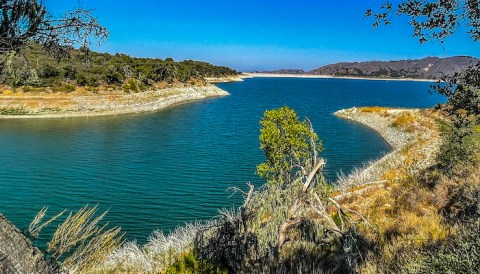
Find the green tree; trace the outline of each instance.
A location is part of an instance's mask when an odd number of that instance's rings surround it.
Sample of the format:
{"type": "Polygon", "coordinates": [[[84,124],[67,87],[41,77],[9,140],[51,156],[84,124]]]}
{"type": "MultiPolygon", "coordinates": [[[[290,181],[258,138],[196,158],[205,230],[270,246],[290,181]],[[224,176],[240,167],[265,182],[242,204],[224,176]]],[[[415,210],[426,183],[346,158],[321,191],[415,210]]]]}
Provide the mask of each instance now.
{"type": "Polygon", "coordinates": [[[472,115],[475,116],[480,116],[480,66],[478,65],[468,69],[462,73],[458,73],[449,78],[444,79],[445,84],[433,86],[433,88],[436,92],[445,96],[448,100],[446,108],[449,114],[459,116],[459,115],[467,117],[472,115]]]}
{"type": "Polygon", "coordinates": [[[64,55],[66,51],[65,47],[70,47],[79,44],[85,47],[89,45],[92,37],[97,38],[100,42],[108,36],[107,30],[100,25],[90,10],[79,8],[66,13],[60,17],[52,15],[47,9],[43,0],[0,0],[0,53],[15,51],[17,52],[23,48],[29,43],[33,42],[41,45],[49,52],[56,55],[64,55]]]}
{"type": "Polygon", "coordinates": [[[308,120],[300,121],[298,116],[295,111],[288,107],[283,107],[278,109],[266,111],[260,122],[261,127],[260,132],[260,147],[264,152],[266,158],[265,162],[257,166],[257,173],[271,183],[283,185],[296,179],[301,177],[313,168],[312,163],[317,157],[318,153],[322,151],[323,148],[318,136],[313,130],[308,120]]]}
{"type": "Polygon", "coordinates": [[[88,82],[86,76],[83,74],[78,74],[76,77],[76,81],[78,86],[86,86],[88,82]]]}
{"type": "Polygon", "coordinates": [[[480,126],[475,116],[469,115],[470,116],[459,118],[455,118],[449,123],[442,124],[442,145],[437,156],[438,167],[443,173],[451,177],[457,175],[461,175],[464,171],[469,170],[477,166],[480,161],[480,126]]]}
{"type": "Polygon", "coordinates": [[[76,78],[76,74],[77,74],[76,70],[73,66],[69,65],[63,68],[64,72],[64,77],[68,80],[75,80],[76,78]]]}
{"type": "Polygon", "coordinates": [[[56,77],[60,75],[60,71],[56,68],[53,66],[49,64],[47,64],[42,68],[40,76],[43,78],[52,78],[56,77]]]}
{"type": "Polygon", "coordinates": [[[421,44],[430,40],[439,40],[443,43],[444,39],[451,35],[460,29],[467,31],[474,41],[480,40],[480,4],[478,0],[403,0],[396,4],[388,1],[383,4],[377,12],[371,9],[366,11],[365,16],[375,18],[373,25],[375,28],[382,24],[389,25],[395,16],[406,16],[410,18],[410,24],[413,28],[413,36],[419,39],[421,44]]]}
{"type": "Polygon", "coordinates": [[[90,45],[92,38],[96,38],[99,44],[108,37],[108,31],[102,26],[99,23],[90,10],[86,10],[82,8],[78,8],[61,16],[54,16],[47,10],[44,0],[0,0],[0,54],[4,54],[8,57],[4,60],[0,59],[0,72],[3,72],[5,67],[7,67],[7,77],[11,78],[14,83],[18,83],[18,77],[9,66],[20,51],[24,49],[29,45],[36,44],[41,45],[45,51],[58,59],[69,56],[69,51],[73,46],[81,44],[85,49],[90,45]]]}

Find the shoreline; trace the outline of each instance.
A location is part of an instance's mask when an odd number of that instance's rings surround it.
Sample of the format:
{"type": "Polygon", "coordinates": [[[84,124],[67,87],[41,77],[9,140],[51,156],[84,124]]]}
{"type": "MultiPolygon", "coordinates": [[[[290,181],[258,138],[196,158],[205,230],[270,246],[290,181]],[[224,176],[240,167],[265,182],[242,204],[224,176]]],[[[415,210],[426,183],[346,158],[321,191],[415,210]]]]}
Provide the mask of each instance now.
{"type": "Polygon", "coordinates": [[[0,95],[0,107],[6,107],[7,106],[13,109],[23,108],[32,113],[13,115],[0,115],[0,120],[5,119],[38,119],[61,118],[88,117],[109,116],[153,112],[161,110],[184,103],[209,98],[220,97],[229,95],[230,94],[214,85],[207,86],[193,86],[169,88],[130,94],[87,95],[66,95],[60,99],[49,95],[15,96],[4,96],[0,95]],[[25,108],[29,101],[41,100],[45,101],[39,103],[45,109],[50,109],[54,107],[46,105],[52,99],[59,101],[67,102],[68,107],[54,112],[42,112],[42,110],[36,110],[25,108]],[[17,105],[8,105],[9,101],[17,100],[17,105]]]}
{"type": "MultiPolygon", "coordinates": [[[[430,128],[424,126],[425,122],[432,121],[432,117],[427,117],[421,109],[383,108],[379,108],[374,111],[366,111],[370,108],[361,108],[353,107],[353,108],[337,110],[334,114],[336,117],[357,123],[368,127],[373,130],[385,140],[393,150],[377,159],[356,168],[349,174],[340,174],[335,184],[344,190],[354,186],[358,186],[374,184],[378,186],[383,185],[386,171],[407,168],[405,151],[408,150],[420,151],[422,156],[409,165],[411,172],[415,172],[431,165],[434,161],[435,156],[440,144],[438,132],[434,129],[430,128]],[[415,117],[415,121],[403,128],[394,126],[393,123],[401,116],[406,114],[415,117]],[[416,126],[412,131],[408,126],[416,126]]],[[[343,198],[342,194],[334,198],[343,198]]]]}
{"type": "Polygon", "coordinates": [[[436,82],[439,80],[427,79],[403,78],[395,78],[365,77],[355,77],[343,76],[325,75],[303,74],[285,74],[263,73],[245,73],[248,78],[299,78],[322,79],[336,79],[359,80],[383,81],[402,81],[425,82],[436,82]]]}
{"type": "Polygon", "coordinates": [[[243,73],[239,75],[227,77],[215,77],[205,78],[206,81],[211,84],[223,83],[238,82],[243,82],[244,80],[245,79],[252,78],[252,77],[243,73]]]}

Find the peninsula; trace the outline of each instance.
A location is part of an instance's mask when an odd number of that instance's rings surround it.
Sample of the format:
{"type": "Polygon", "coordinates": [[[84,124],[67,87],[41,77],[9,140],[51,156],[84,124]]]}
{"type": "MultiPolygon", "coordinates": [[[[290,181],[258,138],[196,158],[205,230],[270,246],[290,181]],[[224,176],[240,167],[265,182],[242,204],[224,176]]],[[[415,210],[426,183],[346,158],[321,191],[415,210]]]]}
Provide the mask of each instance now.
{"type": "Polygon", "coordinates": [[[5,60],[8,73],[2,76],[0,88],[0,119],[11,118],[52,118],[88,116],[115,115],[159,110],[179,103],[211,97],[225,96],[229,94],[210,83],[234,81],[241,81],[241,74],[229,68],[216,66],[203,62],[189,60],[177,62],[170,58],[164,59],[136,58],[121,54],[112,55],[105,53],[87,52],[83,50],[68,49],[68,58],[56,59],[47,55],[37,44],[32,44],[17,56],[2,56],[5,60]],[[36,66],[27,66],[24,62],[37,62],[36,66]]]}

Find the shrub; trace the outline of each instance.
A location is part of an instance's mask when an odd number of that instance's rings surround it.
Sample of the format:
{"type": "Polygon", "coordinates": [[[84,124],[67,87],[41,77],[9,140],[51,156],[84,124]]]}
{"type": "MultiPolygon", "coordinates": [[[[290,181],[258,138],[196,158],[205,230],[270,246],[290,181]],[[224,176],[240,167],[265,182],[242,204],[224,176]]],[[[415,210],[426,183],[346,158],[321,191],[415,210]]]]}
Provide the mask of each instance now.
{"type": "Polygon", "coordinates": [[[142,83],[135,79],[131,78],[126,81],[123,86],[123,90],[126,92],[140,92],[145,90],[146,88],[142,83]]]}
{"type": "Polygon", "coordinates": [[[93,77],[90,77],[87,81],[87,85],[91,87],[98,87],[99,85],[99,83],[97,79],[93,77]]]}
{"type": "Polygon", "coordinates": [[[451,221],[466,220],[474,220],[480,218],[480,172],[477,170],[469,176],[459,182],[454,182],[449,184],[449,190],[446,203],[442,210],[443,214],[447,216],[451,221]]]}
{"type": "Polygon", "coordinates": [[[398,128],[402,128],[410,132],[411,131],[413,131],[413,125],[415,122],[415,118],[412,113],[408,112],[404,112],[400,114],[392,124],[392,126],[398,128]]]}
{"type": "Polygon", "coordinates": [[[438,156],[437,154],[438,167],[443,173],[449,176],[458,175],[474,166],[480,162],[480,127],[475,117],[470,116],[466,118],[456,118],[450,123],[441,123],[442,144],[438,156]]]}
{"type": "Polygon", "coordinates": [[[70,65],[67,66],[63,68],[64,72],[64,76],[66,79],[73,80],[76,78],[76,73],[77,75],[76,69],[70,65]]]}
{"type": "Polygon", "coordinates": [[[88,83],[86,76],[82,74],[78,74],[76,77],[76,81],[78,86],[86,86],[88,83]]]}
{"type": "Polygon", "coordinates": [[[122,78],[123,78],[122,74],[119,72],[118,72],[116,68],[110,68],[104,73],[104,77],[105,81],[109,84],[119,84],[123,82],[122,78]]]}
{"type": "Polygon", "coordinates": [[[424,250],[415,256],[415,260],[406,267],[407,273],[478,273],[480,266],[480,221],[477,220],[476,222],[462,226],[460,235],[440,246],[434,246],[424,250]]]}
{"type": "Polygon", "coordinates": [[[322,145],[319,141],[318,136],[313,130],[308,120],[300,121],[295,111],[288,107],[283,107],[275,110],[266,111],[260,122],[261,127],[260,134],[260,148],[263,150],[266,157],[266,161],[257,167],[257,171],[260,176],[272,182],[281,184],[285,181],[289,181],[299,172],[298,167],[305,166],[307,159],[313,154],[317,155],[322,149],[322,145]]]}
{"type": "Polygon", "coordinates": [[[26,110],[23,108],[0,108],[0,115],[23,115],[28,114],[27,110],[26,110]]]}
{"type": "Polygon", "coordinates": [[[64,92],[65,92],[69,93],[74,91],[76,90],[75,86],[71,85],[65,85],[63,88],[64,92]]]}
{"type": "Polygon", "coordinates": [[[60,71],[56,68],[49,64],[46,64],[42,69],[40,75],[43,78],[52,78],[57,77],[60,75],[60,71]]]}

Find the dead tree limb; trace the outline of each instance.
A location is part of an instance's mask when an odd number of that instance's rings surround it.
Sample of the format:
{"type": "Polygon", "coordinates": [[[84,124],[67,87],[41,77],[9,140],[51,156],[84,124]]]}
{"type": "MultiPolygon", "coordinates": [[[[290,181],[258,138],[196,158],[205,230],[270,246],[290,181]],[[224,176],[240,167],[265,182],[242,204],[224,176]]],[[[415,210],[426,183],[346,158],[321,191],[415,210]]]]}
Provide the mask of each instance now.
{"type": "Polygon", "coordinates": [[[324,159],[322,157],[317,164],[311,172],[307,178],[307,179],[304,184],[302,191],[305,193],[306,193],[312,181],[317,174],[320,170],[320,169],[324,167],[326,163],[324,159]]]}
{"type": "Polygon", "coordinates": [[[286,235],[288,231],[291,227],[300,223],[306,219],[304,218],[295,218],[297,219],[290,220],[282,224],[279,231],[279,236],[277,244],[277,251],[279,252],[286,241],[287,238],[286,235]]]}

